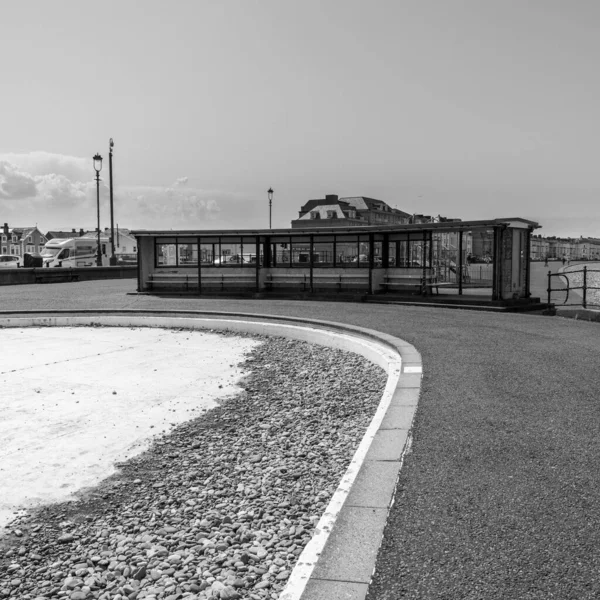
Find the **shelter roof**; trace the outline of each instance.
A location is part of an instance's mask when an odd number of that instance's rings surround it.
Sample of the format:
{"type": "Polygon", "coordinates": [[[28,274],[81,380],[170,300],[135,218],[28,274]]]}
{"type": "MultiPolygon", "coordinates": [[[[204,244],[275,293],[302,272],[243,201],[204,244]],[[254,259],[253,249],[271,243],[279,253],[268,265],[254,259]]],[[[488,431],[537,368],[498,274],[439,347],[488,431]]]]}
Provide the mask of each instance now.
{"type": "Polygon", "coordinates": [[[202,230],[135,230],[130,232],[137,237],[183,237],[206,236],[247,236],[306,235],[312,232],[316,234],[331,233],[340,234],[351,234],[355,235],[361,233],[434,231],[468,231],[472,229],[485,229],[506,226],[535,229],[542,227],[536,222],[520,218],[499,218],[495,219],[430,223],[355,226],[351,227],[336,226],[328,227],[298,229],[236,229],[202,230]]]}

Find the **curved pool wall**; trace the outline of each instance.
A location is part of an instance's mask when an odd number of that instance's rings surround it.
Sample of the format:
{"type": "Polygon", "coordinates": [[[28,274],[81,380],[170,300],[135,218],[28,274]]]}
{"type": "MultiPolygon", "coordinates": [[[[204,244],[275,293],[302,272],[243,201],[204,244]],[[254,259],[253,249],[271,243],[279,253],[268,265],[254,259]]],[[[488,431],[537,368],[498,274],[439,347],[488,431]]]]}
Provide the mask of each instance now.
{"type": "Polygon", "coordinates": [[[323,597],[339,597],[350,592],[353,598],[365,598],[370,583],[388,512],[391,507],[398,475],[406,452],[410,446],[412,425],[420,393],[422,366],[420,354],[412,345],[399,338],[364,328],[315,320],[212,312],[197,312],[192,317],[159,315],[152,310],[152,316],[136,313],[113,315],[90,312],[75,315],[51,314],[0,318],[0,327],[65,327],[88,326],[180,328],[240,332],[285,337],[356,353],[384,369],[387,374],[387,383],[379,405],[347,469],[318,524],[313,537],[302,552],[285,588],[280,595],[280,600],[316,600],[323,597]]]}
{"type": "MultiPolygon", "coordinates": [[[[583,275],[582,271],[583,267],[587,267],[588,272],[586,278],[588,288],[586,294],[586,303],[595,309],[600,309],[600,262],[585,262],[559,268],[559,272],[568,278],[569,282],[569,286],[582,286],[583,282],[583,275]],[[599,289],[590,289],[590,287],[595,288],[599,289]]],[[[583,299],[583,289],[570,290],[570,294],[574,294],[582,303],[583,299]]]]}

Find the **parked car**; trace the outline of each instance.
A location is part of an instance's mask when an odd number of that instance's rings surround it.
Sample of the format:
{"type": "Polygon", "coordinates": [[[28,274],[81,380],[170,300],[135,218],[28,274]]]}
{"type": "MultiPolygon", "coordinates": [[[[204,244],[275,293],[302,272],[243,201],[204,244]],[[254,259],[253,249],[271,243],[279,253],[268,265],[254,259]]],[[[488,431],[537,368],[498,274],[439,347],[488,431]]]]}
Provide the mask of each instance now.
{"type": "Polygon", "coordinates": [[[0,255],[0,268],[17,268],[22,266],[21,256],[3,254],[5,255],[0,255]]]}

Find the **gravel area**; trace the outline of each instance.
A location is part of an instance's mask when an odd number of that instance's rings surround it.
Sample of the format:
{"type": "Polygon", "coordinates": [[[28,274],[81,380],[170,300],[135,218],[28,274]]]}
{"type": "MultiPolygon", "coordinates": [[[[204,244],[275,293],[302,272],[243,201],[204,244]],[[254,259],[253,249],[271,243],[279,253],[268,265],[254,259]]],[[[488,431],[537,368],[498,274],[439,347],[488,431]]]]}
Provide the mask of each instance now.
{"type": "Polygon", "coordinates": [[[255,348],[242,365],[248,372],[241,385],[244,391],[203,415],[154,440],[149,450],[119,466],[119,472],[85,494],[77,501],[47,506],[12,524],[0,547],[0,598],[81,600],[93,598],[119,600],[152,599],[276,599],[344,473],[384,391],[385,372],[358,355],[273,336],[255,348]]]}

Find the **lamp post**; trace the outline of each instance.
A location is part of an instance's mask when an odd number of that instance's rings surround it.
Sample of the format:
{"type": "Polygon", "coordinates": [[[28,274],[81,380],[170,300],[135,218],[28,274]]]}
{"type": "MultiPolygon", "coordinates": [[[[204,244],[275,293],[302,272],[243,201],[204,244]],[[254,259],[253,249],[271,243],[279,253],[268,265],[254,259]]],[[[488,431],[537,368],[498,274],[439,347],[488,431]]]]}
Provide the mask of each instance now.
{"type": "Polygon", "coordinates": [[[94,163],[94,168],[96,172],[97,196],[97,258],[96,262],[98,267],[100,267],[102,263],[101,255],[100,236],[100,211],[99,188],[99,183],[100,179],[99,175],[102,168],[102,157],[98,153],[93,157],[94,163]]]}
{"type": "Polygon", "coordinates": [[[118,263],[115,255],[114,230],[114,224],[113,201],[113,178],[112,163],[113,149],[114,143],[112,138],[110,138],[109,145],[109,174],[110,206],[111,232],[110,242],[111,244],[111,255],[109,265],[114,266],[118,263]]]}
{"type": "Polygon", "coordinates": [[[273,228],[272,227],[271,224],[272,204],[273,193],[273,189],[270,187],[267,193],[268,193],[269,205],[269,229],[273,228]]]}

